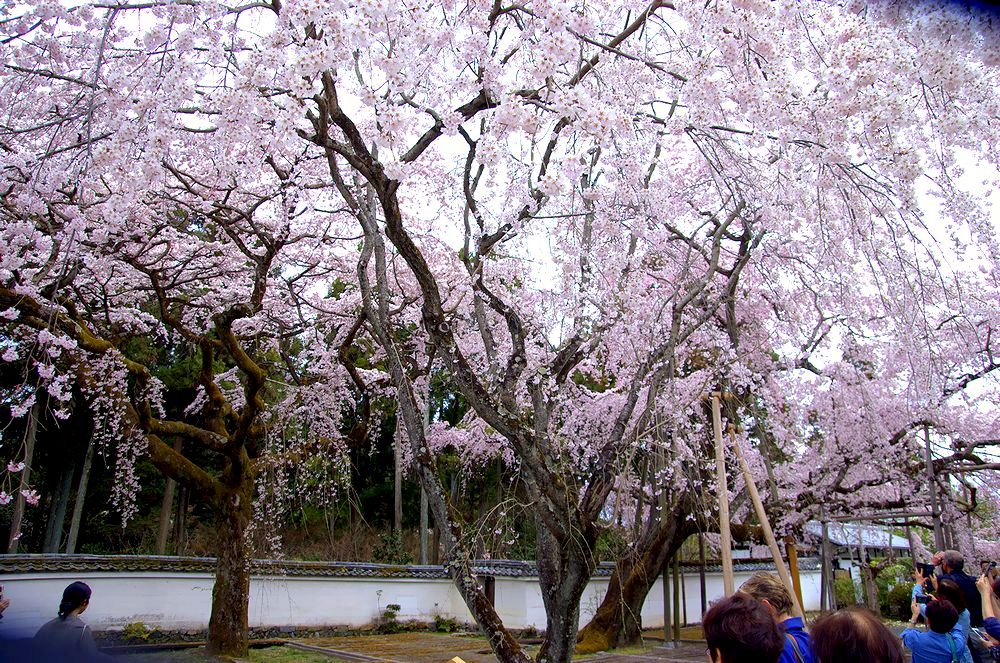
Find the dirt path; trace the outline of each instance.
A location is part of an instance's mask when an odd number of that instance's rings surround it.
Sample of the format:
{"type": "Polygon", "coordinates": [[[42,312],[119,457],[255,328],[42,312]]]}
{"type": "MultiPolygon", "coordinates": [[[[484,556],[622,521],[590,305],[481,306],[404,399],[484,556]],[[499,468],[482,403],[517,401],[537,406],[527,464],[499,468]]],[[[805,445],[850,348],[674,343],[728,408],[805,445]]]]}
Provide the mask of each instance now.
{"type": "Polygon", "coordinates": [[[492,654],[485,638],[477,635],[462,635],[413,632],[390,635],[373,635],[326,638],[312,638],[294,643],[317,651],[321,650],[344,660],[371,661],[402,663],[442,663],[458,656],[468,663],[495,663],[496,659],[492,654]]]}
{"type": "MultiPolygon", "coordinates": [[[[444,663],[457,656],[467,663],[495,663],[496,659],[490,651],[486,639],[478,635],[425,633],[414,632],[389,635],[373,635],[310,639],[295,641],[294,645],[313,651],[327,654],[345,661],[356,661],[372,663],[444,663]]],[[[582,659],[602,663],[643,663],[654,661],[661,663],[686,663],[705,660],[705,643],[682,643],[678,650],[652,646],[640,653],[618,654],[599,654],[582,659]]]]}

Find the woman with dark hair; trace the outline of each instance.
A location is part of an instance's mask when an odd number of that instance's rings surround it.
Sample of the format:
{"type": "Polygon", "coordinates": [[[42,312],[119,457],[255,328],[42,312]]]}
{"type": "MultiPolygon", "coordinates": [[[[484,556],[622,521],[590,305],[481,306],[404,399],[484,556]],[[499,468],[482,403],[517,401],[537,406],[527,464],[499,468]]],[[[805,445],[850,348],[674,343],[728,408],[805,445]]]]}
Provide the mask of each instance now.
{"type": "MultiPolygon", "coordinates": [[[[929,629],[925,632],[914,628],[905,629],[901,635],[903,644],[912,651],[912,663],[960,663],[965,660],[968,649],[964,635],[958,626],[959,610],[948,600],[939,598],[932,601],[926,605],[925,615],[929,629]]],[[[920,606],[914,601],[911,605],[912,615],[920,615],[920,606]]]]}
{"type": "MultiPolygon", "coordinates": [[[[945,600],[951,603],[958,613],[958,621],[956,627],[962,631],[961,641],[968,643],[971,630],[971,614],[966,605],[964,590],[954,581],[949,579],[942,579],[937,582],[937,587],[934,597],[940,600],[945,600]]],[[[960,659],[959,663],[974,663],[972,652],[967,648],[964,656],[960,659]]],[[[924,615],[927,605],[920,605],[920,613],[924,615]]],[[[911,624],[916,625],[916,616],[911,620],[911,624]]]]}
{"type": "Polygon", "coordinates": [[[813,653],[818,663],[903,663],[903,653],[899,641],[872,611],[860,606],[853,606],[822,617],[813,624],[810,634],[813,653]]]}
{"type": "Polygon", "coordinates": [[[86,583],[76,581],[65,588],[56,618],[43,625],[36,634],[34,639],[36,656],[41,660],[64,661],[78,663],[111,660],[98,652],[89,626],[80,619],[80,615],[88,608],[92,591],[86,583]]]}

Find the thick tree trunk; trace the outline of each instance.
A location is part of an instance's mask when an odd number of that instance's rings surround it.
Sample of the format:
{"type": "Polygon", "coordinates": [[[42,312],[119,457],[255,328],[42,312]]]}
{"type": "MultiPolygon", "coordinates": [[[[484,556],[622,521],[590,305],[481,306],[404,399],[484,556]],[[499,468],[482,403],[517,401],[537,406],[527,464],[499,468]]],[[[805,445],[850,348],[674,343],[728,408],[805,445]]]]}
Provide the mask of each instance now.
{"type": "Polygon", "coordinates": [[[74,505],[66,547],[66,553],[71,554],[75,553],[85,502],[94,453],[94,442],[92,437],[89,441],[74,501],[74,505]]]}
{"type": "Polygon", "coordinates": [[[211,654],[242,658],[247,657],[249,640],[248,611],[250,576],[250,562],[246,541],[246,535],[251,516],[255,481],[250,459],[244,451],[231,457],[220,482],[227,488],[213,501],[219,522],[216,578],[214,583],[207,645],[211,654]]]}
{"type": "Polygon", "coordinates": [[[665,562],[681,545],[688,534],[686,530],[678,527],[676,519],[670,519],[664,524],[658,523],[655,529],[647,530],[645,534],[637,543],[634,553],[622,559],[617,563],[604,598],[591,620],[578,634],[577,654],[587,654],[611,649],[638,642],[642,630],[641,609],[665,562]]]}
{"type": "Polygon", "coordinates": [[[596,562],[593,552],[596,544],[596,529],[582,525],[576,530],[576,540],[570,545],[560,545],[542,523],[538,522],[537,549],[539,576],[546,613],[546,632],[536,660],[542,663],[566,663],[572,660],[576,645],[579,622],[580,600],[593,573],[596,562]]]}
{"type": "Polygon", "coordinates": [[[63,469],[58,489],[53,499],[49,520],[46,531],[46,536],[42,552],[49,553],[54,553],[58,552],[62,539],[65,518],[74,471],[74,463],[70,462],[63,469]]]}
{"type": "MultiPolygon", "coordinates": [[[[160,511],[158,531],[156,545],[156,551],[157,555],[164,555],[166,550],[166,546],[170,528],[176,482],[172,479],[168,477],[166,481],[165,489],[160,511]]],[[[174,442],[173,449],[179,453],[183,451],[183,444],[182,439],[178,437],[174,442]]]]}
{"type": "Polygon", "coordinates": [[[248,608],[250,571],[245,536],[251,513],[248,491],[241,491],[230,496],[219,518],[217,562],[216,576],[212,596],[212,605],[208,636],[208,648],[212,654],[246,658],[248,651],[249,630],[248,623],[248,608]]]}
{"type": "Polygon", "coordinates": [[[189,492],[184,486],[180,486],[178,493],[177,503],[177,514],[174,521],[173,533],[174,549],[175,554],[181,556],[185,555],[187,551],[187,531],[186,522],[188,506],[188,496],[189,492]]]}
{"type": "Polygon", "coordinates": [[[171,479],[167,479],[161,506],[159,517],[159,523],[156,544],[156,555],[164,555],[166,551],[166,547],[172,518],[174,497],[176,482],[171,479]]]}

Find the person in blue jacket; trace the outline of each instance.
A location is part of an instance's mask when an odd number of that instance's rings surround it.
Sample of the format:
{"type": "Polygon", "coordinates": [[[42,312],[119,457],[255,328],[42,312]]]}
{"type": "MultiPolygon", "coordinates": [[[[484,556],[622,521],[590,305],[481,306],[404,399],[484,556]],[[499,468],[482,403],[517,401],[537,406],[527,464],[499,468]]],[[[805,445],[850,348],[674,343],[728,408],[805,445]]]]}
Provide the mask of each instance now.
{"type": "MultiPolygon", "coordinates": [[[[960,615],[955,629],[961,630],[963,641],[969,644],[969,639],[971,634],[970,613],[966,606],[964,593],[956,583],[948,578],[937,581],[937,589],[932,598],[949,601],[960,615]]],[[[973,655],[968,647],[960,663],[974,663],[973,655]]],[[[925,614],[926,604],[921,604],[920,609],[921,614],[925,614]]],[[[910,620],[913,626],[917,626],[915,618],[910,620]]]]}
{"type": "Polygon", "coordinates": [[[764,604],[782,631],[784,639],[784,648],[779,659],[779,663],[815,663],[809,636],[800,617],[793,616],[794,606],[791,596],[777,576],[766,572],[758,572],[741,586],[740,590],[764,604]]]}
{"type": "Polygon", "coordinates": [[[976,585],[981,597],[981,606],[983,617],[983,628],[989,638],[988,645],[995,661],[1000,659],[1000,621],[997,617],[1000,603],[1000,578],[993,579],[984,574],[977,580],[976,585]]]}
{"type": "MultiPolygon", "coordinates": [[[[901,635],[903,644],[912,652],[911,663],[959,663],[963,660],[968,649],[962,630],[958,627],[959,613],[955,606],[949,601],[936,599],[928,603],[924,614],[929,628],[925,631],[914,628],[905,629],[901,635]]],[[[920,615],[920,606],[914,601],[911,605],[912,615],[920,615]]]]}

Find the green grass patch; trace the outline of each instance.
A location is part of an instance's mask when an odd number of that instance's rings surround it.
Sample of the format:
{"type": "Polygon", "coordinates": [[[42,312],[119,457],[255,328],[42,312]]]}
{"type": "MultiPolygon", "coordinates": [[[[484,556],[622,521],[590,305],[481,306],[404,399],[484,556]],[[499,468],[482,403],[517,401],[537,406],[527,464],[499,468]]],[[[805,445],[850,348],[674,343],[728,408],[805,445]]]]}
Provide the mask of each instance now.
{"type": "Polygon", "coordinates": [[[275,646],[250,650],[249,660],[256,663],[339,663],[340,659],[333,658],[317,653],[298,650],[289,647],[275,646]]]}
{"type": "MultiPolygon", "coordinates": [[[[247,659],[253,663],[345,663],[340,659],[328,657],[318,653],[302,651],[283,646],[272,646],[260,648],[251,648],[247,659]]],[[[223,660],[208,654],[204,648],[199,647],[187,649],[152,653],[134,654],[120,657],[122,661],[128,661],[138,663],[213,663],[223,660]]]]}

